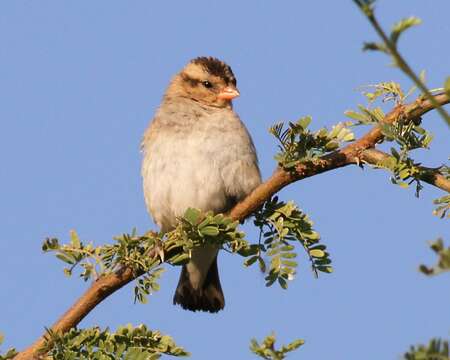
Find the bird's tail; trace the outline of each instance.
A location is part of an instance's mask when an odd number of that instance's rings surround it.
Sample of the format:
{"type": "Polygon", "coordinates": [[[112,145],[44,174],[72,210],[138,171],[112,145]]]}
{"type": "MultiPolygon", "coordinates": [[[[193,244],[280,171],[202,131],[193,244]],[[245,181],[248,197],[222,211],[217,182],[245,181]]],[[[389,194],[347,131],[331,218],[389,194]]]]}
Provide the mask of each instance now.
{"type": "Polygon", "coordinates": [[[224,308],[225,301],[220,282],[217,264],[217,256],[216,256],[210,267],[207,275],[203,284],[200,288],[196,289],[192,286],[186,266],[187,265],[183,265],[178,284],[173,300],[173,304],[179,304],[184,309],[192,311],[207,311],[213,313],[217,312],[224,308]]]}

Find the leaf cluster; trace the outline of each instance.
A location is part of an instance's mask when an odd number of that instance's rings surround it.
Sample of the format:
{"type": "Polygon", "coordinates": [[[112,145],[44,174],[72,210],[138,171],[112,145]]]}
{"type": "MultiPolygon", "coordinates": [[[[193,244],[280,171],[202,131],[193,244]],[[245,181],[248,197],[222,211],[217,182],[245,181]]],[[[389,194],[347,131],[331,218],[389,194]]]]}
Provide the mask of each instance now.
{"type": "Polygon", "coordinates": [[[69,244],[60,244],[57,238],[47,238],[44,242],[42,248],[44,252],[55,252],[57,258],[69,265],[63,270],[67,276],[71,276],[76,267],[81,268],[80,276],[85,281],[109,274],[116,271],[122,267],[126,266],[132,269],[136,275],[143,275],[136,284],[134,291],[136,300],[143,303],[147,302],[147,295],[154,291],[158,290],[159,286],[156,282],[163,270],[159,267],[161,260],[154,253],[161,242],[161,235],[151,232],[139,237],[134,229],[131,234],[124,234],[120,236],[114,237],[114,243],[95,247],[92,243],[85,244],[80,239],[76,232],[72,230],[69,244]]]}
{"type": "MultiPolygon", "coordinates": [[[[139,237],[135,231],[114,238],[114,243],[96,247],[91,243],[82,242],[76,233],[72,230],[69,244],[60,244],[56,238],[46,239],[43,245],[43,251],[56,253],[57,258],[69,265],[64,271],[69,277],[77,266],[81,269],[81,277],[85,280],[97,278],[118,270],[124,266],[131,267],[139,278],[135,287],[135,300],[145,303],[148,294],[159,289],[157,281],[163,269],[159,267],[163,261],[177,266],[189,260],[192,249],[201,246],[214,246],[247,257],[246,266],[253,262],[256,257],[265,268],[261,254],[266,252],[271,259],[269,273],[266,279],[269,285],[277,280],[286,289],[288,279],[295,274],[296,263],[293,242],[300,243],[309,255],[314,271],[331,272],[330,260],[324,246],[318,244],[319,236],[312,228],[312,221],[291,202],[285,203],[272,199],[255,215],[255,224],[263,231],[264,243],[250,244],[244,239],[244,233],[238,230],[239,223],[221,214],[215,215],[211,212],[203,213],[197,209],[190,208],[185,213],[174,230],[163,235],[151,232],[139,237]]],[[[135,328],[129,325],[120,328],[114,333],[97,327],[85,329],[71,329],[68,333],[58,334],[48,331],[47,340],[49,344],[49,359],[158,359],[162,353],[177,356],[187,356],[186,352],[175,345],[170,337],[160,335],[158,331],[149,331],[143,324],[135,328]]],[[[278,350],[273,350],[273,359],[282,359],[285,353],[293,350],[302,344],[297,341],[278,350]]]]}
{"type": "Polygon", "coordinates": [[[384,168],[392,171],[391,182],[405,188],[415,182],[416,188],[416,196],[418,196],[420,191],[423,187],[420,180],[429,177],[436,172],[441,174],[445,170],[445,166],[434,169],[426,169],[422,167],[410,157],[410,152],[417,149],[428,149],[433,137],[427,130],[420,126],[420,118],[413,121],[400,117],[395,123],[388,123],[384,122],[385,114],[380,106],[373,108],[369,107],[377,100],[386,101],[394,101],[396,105],[401,105],[406,97],[415,90],[411,88],[406,95],[398,83],[392,82],[381,82],[383,83],[369,86],[374,88],[375,92],[365,92],[364,94],[367,98],[370,106],[358,105],[358,111],[349,110],[345,112],[348,117],[356,121],[353,125],[378,125],[384,136],[384,141],[393,142],[397,143],[397,148],[391,147],[391,156],[387,159],[377,163],[374,167],[384,168]]]}
{"type": "Polygon", "coordinates": [[[421,19],[420,19],[416,17],[412,16],[407,18],[402,19],[393,25],[391,32],[390,37],[391,42],[395,45],[397,45],[400,35],[405,31],[413,27],[421,24],[422,23],[421,19]]]}
{"type": "Polygon", "coordinates": [[[175,240],[183,244],[183,253],[187,255],[186,261],[190,256],[190,252],[193,248],[201,246],[213,246],[234,252],[237,252],[249,245],[245,238],[245,234],[238,229],[239,222],[232,219],[222,214],[215,214],[211,211],[204,213],[198,209],[192,208],[188,208],[185,213],[180,219],[177,227],[174,231],[167,233],[167,239],[171,241],[175,240]]]}
{"type": "Polygon", "coordinates": [[[269,129],[270,133],[278,140],[280,152],[275,155],[275,159],[281,167],[287,170],[293,169],[297,163],[301,163],[310,162],[325,154],[335,150],[339,147],[342,142],[354,141],[354,134],[347,128],[346,123],[337,123],[329,132],[325,127],[315,132],[308,129],[312,119],[309,115],[294,122],[289,122],[288,127],[284,129],[284,123],[282,122],[276,124],[269,129]]]}
{"type": "Polygon", "coordinates": [[[378,107],[371,109],[362,105],[358,105],[358,111],[350,110],[345,111],[345,115],[357,122],[352,125],[372,125],[380,123],[384,118],[385,114],[381,108],[382,107],[378,107]]]}
{"type": "Polygon", "coordinates": [[[396,105],[404,103],[405,99],[416,89],[413,87],[405,94],[402,89],[399,83],[392,81],[388,82],[383,82],[373,85],[366,86],[369,88],[373,88],[375,90],[371,92],[367,91],[363,92],[369,102],[372,103],[379,99],[383,102],[393,101],[396,105]]]}
{"type": "MultiPolygon", "coordinates": [[[[380,51],[392,56],[391,49],[397,47],[400,36],[407,30],[413,27],[421,24],[421,19],[412,16],[407,18],[402,19],[393,25],[389,38],[389,43],[370,42],[364,43],[363,50],[380,51]]],[[[394,63],[397,61],[393,55],[393,57],[394,63]]],[[[373,17],[373,11],[371,15],[373,17]]]]}
{"type": "Polygon", "coordinates": [[[403,154],[398,153],[395,148],[391,148],[391,152],[392,156],[376,164],[376,166],[390,170],[392,174],[390,179],[392,183],[400,186],[406,188],[414,182],[416,186],[416,196],[418,197],[423,187],[421,180],[428,175],[429,171],[421,168],[419,163],[415,163],[412,159],[407,157],[403,154]]]}
{"type": "Polygon", "coordinates": [[[444,243],[442,237],[436,240],[429,243],[431,249],[438,257],[438,261],[436,265],[432,267],[429,267],[425,265],[420,265],[419,270],[426,275],[430,276],[439,274],[450,270],[450,247],[445,248],[444,243]]]}
{"type": "Polygon", "coordinates": [[[47,341],[51,341],[51,348],[47,355],[46,359],[61,360],[114,360],[118,359],[131,360],[155,360],[160,358],[162,354],[179,357],[191,355],[180,347],[176,345],[174,341],[170,336],[164,335],[157,331],[152,331],[142,324],[134,327],[130,324],[126,326],[119,327],[116,332],[110,332],[107,327],[104,331],[98,327],[94,327],[80,330],[73,328],[66,333],[61,335],[50,331],[47,334],[47,341]]]}
{"type": "MultiPolygon", "coordinates": [[[[368,106],[358,104],[358,111],[348,110],[345,113],[348,117],[357,122],[351,125],[377,125],[382,123],[385,118],[385,114],[380,106],[371,108],[373,104],[378,101],[382,103],[391,102],[396,106],[404,104],[406,99],[417,90],[417,86],[413,86],[405,93],[400,84],[394,81],[389,81],[387,82],[381,82],[377,84],[362,86],[363,91],[362,92],[368,102],[368,106]],[[366,89],[370,89],[372,91],[364,90],[366,89]]],[[[419,76],[420,80],[425,82],[425,73],[423,70],[419,76]]],[[[420,119],[416,119],[415,125],[420,125],[420,119]]]]}
{"type": "Polygon", "coordinates": [[[384,123],[380,123],[380,126],[386,141],[395,141],[400,147],[400,151],[405,153],[409,151],[421,148],[428,149],[433,137],[430,133],[416,123],[400,118],[399,120],[391,124],[384,123]]]}
{"type": "Polygon", "coordinates": [[[69,265],[63,272],[70,277],[76,267],[81,268],[80,276],[86,281],[114,272],[125,266],[132,269],[138,279],[134,288],[135,300],[146,304],[149,295],[161,288],[157,282],[163,271],[159,264],[164,262],[174,265],[182,265],[189,260],[192,249],[199,246],[213,246],[222,247],[237,252],[250,246],[244,238],[244,233],[238,230],[238,223],[221,214],[214,215],[212,212],[204,213],[197,209],[189,208],[179,220],[177,227],[172,231],[165,234],[149,232],[142,236],[138,236],[135,230],[130,234],[125,234],[115,237],[113,243],[95,247],[92,243],[85,244],[79,237],[75,231],[71,232],[70,242],[66,244],[60,244],[57,238],[47,238],[44,242],[42,248],[44,252],[55,252],[57,258],[69,265]]]}
{"type": "Polygon", "coordinates": [[[304,344],[304,340],[300,339],[295,340],[287,345],[283,345],[278,351],[275,347],[276,338],[274,334],[267,336],[260,345],[256,339],[251,339],[250,349],[253,353],[264,359],[271,360],[280,360],[285,359],[287,353],[291,352],[295,350],[304,344]]]}
{"type": "Polygon", "coordinates": [[[440,339],[432,339],[428,345],[421,345],[414,347],[413,345],[408,352],[404,354],[404,360],[450,360],[449,343],[440,339]]]}
{"type": "Polygon", "coordinates": [[[450,218],[450,213],[448,213],[450,209],[450,195],[446,195],[444,196],[434,200],[434,204],[438,206],[436,208],[433,212],[433,214],[443,219],[444,217],[450,218]]]}
{"type": "Polygon", "coordinates": [[[268,273],[266,277],[266,286],[270,286],[277,281],[282,288],[287,289],[287,281],[294,278],[298,264],[295,260],[297,256],[295,250],[297,245],[301,246],[306,252],[311,262],[312,269],[317,276],[319,272],[332,273],[331,260],[324,244],[319,244],[320,236],[313,228],[313,224],[309,217],[304,213],[291,201],[286,203],[278,200],[275,196],[274,198],[266,202],[262,208],[255,215],[254,223],[260,230],[260,240],[258,245],[256,254],[246,260],[245,265],[248,266],[258,261],[262,271],[266,271],[267,266],[262,254],[265,253],[270,260],[268,268],[268,273]]]}

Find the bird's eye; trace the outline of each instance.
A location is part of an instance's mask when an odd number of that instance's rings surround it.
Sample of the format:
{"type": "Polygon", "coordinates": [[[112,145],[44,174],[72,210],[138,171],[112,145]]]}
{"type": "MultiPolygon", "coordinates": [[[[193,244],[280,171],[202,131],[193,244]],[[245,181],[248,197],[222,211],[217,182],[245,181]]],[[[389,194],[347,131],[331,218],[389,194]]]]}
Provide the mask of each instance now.
{"type": "Polygon", "coordinates": [[[206,80],[202,82],[203,86],[206,88],[211,88],[214,86],[208,81],[206,80]]]}

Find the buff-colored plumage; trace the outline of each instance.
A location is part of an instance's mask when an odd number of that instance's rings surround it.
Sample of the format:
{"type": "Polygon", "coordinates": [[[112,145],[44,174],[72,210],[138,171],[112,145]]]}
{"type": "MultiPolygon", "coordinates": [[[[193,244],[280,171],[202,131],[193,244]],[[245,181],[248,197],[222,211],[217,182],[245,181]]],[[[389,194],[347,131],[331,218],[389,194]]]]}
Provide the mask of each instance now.
{"type": "MultiPolygon", "coordinates": [[[[231,209],[234,204],[246,196],[261,182],[255,149],[248,131],[232,109],[230,96],[223,98],[224,90],[237,95],[236,82],[230,68],[219,60],[211,58],[198,58],[189,63],[182,71],[173,78],[167,90],[162,103],[145,133],[142,144],[144,156],[142,167],[143,182],[146,205],[154,220],[163,231],[169,231],[175,226],[177,217],[181,216],[187,208],[194,207],[204,211],[225,212],[231,209]]],[[[218,311],[225,305],[217,270],[217,248],[205,247],[193,251],[191,260],[183,269],[174,299],[174,302],[189,310],[218,311]]]]}

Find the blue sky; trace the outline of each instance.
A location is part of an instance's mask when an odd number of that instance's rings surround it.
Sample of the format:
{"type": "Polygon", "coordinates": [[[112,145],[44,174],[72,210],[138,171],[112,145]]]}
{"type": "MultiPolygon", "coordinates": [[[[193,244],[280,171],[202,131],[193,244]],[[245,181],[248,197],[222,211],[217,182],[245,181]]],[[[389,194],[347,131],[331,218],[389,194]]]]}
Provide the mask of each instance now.
{"type": "MultiPolygon", "coordinates": [[[[382,54],[362,53],[362,42],[376,39],[375,34],[351,1],[296,1],[272,2],[255,0],[239,1],[89,1],[0,1],[0,157],[1,161],[0,244],[0,330],[7,337],[4,346],[26,347],[57,319],[89,285],[77,278],[66,279],[60,262],[40,250],[44,237],[55,236],[67,241],[70,229],[76,229],[82,239],[100,244],[136,226],[141,233],[155,227],[146,212],[141,188],[139,143],[142,134],[159,102],[170,77],[194,56],[214,55],[228,62],[236,74],[241,95],[234,107],[248,126],[258,150],[264,179],[274,170],[276,145],[267,130],[272,123],[312,114],[314,129],[344,120],[343,112],[365,101],[357,87],[393,79],[408,87],[410,83],[382,54]]],[[[390,184],[388,173],[354,167],[337,170],[299,182],[282,191],[281,198],[294,200],[311,216],[334,260],[335,273],[314,280],[306,258],[300,253],[300,271],[288,291],[265,287],[263,277],[256,268],[244,269],[241,258],[222,253],[219,262],[222,284],[226,298],[226,309],[217,315],[185,312],[171,303],[180,268],[168,268],[161,281],[161,290],[145,305],[133,304],[132,286],[125,287],[92,312],[80,325],[116,326],[127,323],[142,324],[169,334],[194,354],[192,359],[254,359],[247,349],[251,337],[261,338],[275,330],[281,343],[302,337],[307,343],[291,359],[396,359],[413,343],[424,342],[434,336],[448,336],[450,323],[448,275],[427,279],[417,271],[418,264],[435,262],[425,242],[440,236],[450,239],[449,223],[432,216],[432,200],[442,192],[427,186],[418,200],[413,193],[390,184]]],[[[423,1],[415,0],[379,1],[378,13],[385,28],[404,16],[419,15],[424,23],[401,38],[401,49],[416,70],[426,69],[429,87],[439,87],[449,74],[450,52],[448,45],[450,3],[446,0],[423,1]]],[[[440,166],[448,156],[448,129],[434,112],[423,119],[435,136],[432,150],[416,155],[428,166],[440,166]]],[[[256,239],[257,233],[247,223],[248,239],[256,239]]]]}

